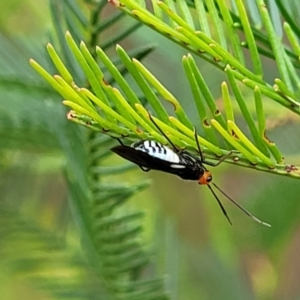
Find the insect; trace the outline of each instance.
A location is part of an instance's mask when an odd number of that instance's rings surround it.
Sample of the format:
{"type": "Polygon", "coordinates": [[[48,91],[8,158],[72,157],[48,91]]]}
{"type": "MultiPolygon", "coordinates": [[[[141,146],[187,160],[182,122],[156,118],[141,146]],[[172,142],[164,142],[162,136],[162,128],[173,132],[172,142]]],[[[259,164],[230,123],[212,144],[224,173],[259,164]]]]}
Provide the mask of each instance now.
{"type": "Polygon", "coordinates": [[[172,149],[155,141],[147,140],[142,140],[134,143],[130,146],[125,146],[119,139],[120,145],[116,146],[111,149],[113,152],[126,159],[136,164],[144,171],[156,170],[176,175],[185,180],[197,181],[201,185],[206,185],[209,189],[218,203],[223,213],[231,225],[233,225],[225,209],[211,185],[212,185],[229,200],[247,215],[260,224],[271,227],[271,225],[262,221],[257,218],[235,201],[212,181],[212,173],[206,168],[204,164],[216,167],[227,158],[231,153],[231,152],[224,156],[216,163],[205,160],[198,141],[196,130],[194,130],[194,134],[199,154],[199,157],[185,150],[179,150],[153,120],[150,114],[149,115],[150,119],[157,128],[167,140],[172,147],[172,149]]]}

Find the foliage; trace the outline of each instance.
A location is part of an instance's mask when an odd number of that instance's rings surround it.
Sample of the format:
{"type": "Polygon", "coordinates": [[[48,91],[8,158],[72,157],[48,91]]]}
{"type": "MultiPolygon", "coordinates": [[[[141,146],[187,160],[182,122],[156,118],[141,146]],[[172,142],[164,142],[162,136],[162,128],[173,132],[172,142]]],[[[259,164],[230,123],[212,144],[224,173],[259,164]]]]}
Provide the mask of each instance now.
{"type": "MultiPolygon", "coordinates": [[[[5,244],[1,249],[3,268],[15,276],[24,274],[27,281],[54,299],[164,299],[177,297],[177,278],[183,270],[167,269],[171,275],[168,292],[161,274],[166,271],[155,267],[159,264],[151,256],[151,252],[144,242],[142,221],[143,215],[124,202],[149,185],[147,180],[132,184],[123,182],[124,175],[134,167],[130,164],[108,166],[109,150],[116,142],[111,137],[132,141],[149,138],[165,143],[165,139],[149,119],[149,112],[155,114],[154,120],[177,146],[196,152],[193,126],[197,125],[198,138],[207,158],[217,160],[231,151],[231,155],[226,161],[236,165],[292,177],[299,178],[299,167],[285,164],[280,150],[266,135],[267,98],[298,118],[299,112],[299,27],[293,15],[298,4],[291,1],[269,1],[266,6],[262,0],[244,2],[236,0],[226,7],[224,1],[203,1],[152,2],[151,9],[146,8],[146,3],[124,0],[111,3],[117,8],[110,17],[106,17],[107,7],[104,1],[87,1],[80,3],[69,0],[62,1],[50,0],[53,29],[50,33],[47,49],[50,61],[39,41],[18,41],[22,49],[6,38],[1,38],[1,100],[0,106],[1,138],[3,142],[1,163],[3,167],[1,185],[3,196],[0,213],[1,228],[0,235],[5,244]],[[117,56],[109,58],[110,47],[127,38],[140,27],[143,23],[191,52],[183,57],[182,63],[197,113],[197,122],[192,121],[181,100],[162,84],[140,61],[153,51],[153,46],[145,46],[127,52],[119,44],[116,48],[117,56]],[[220,85],[223,101],[217,101],[205,79],[203,70],[197,66],[197,55],[224,73],[226,78],[220,85]],[[57,206],[55,228],[49,230],[47,226],[51,222],[46,207],[52,200],[61,199],[62,184],[67,191],[70,211],[62,204],[57,206]],[[50,178],[58,192],[43,198],[43,185],[34,185],[37,194],[31,194],[27,186],[38,180],[40,174],[46,174],[46,181],[50,178]],[[64,178],[51,179],[52,160],[41,163],[40,170],[35,170],[36,156],[45,154],[53,156],[58,168],[63,166],[64,178]],[[270,79],[263,56],[275,61],[279,73],[270,79]],[[52,86],[52,88],[29,70],[26,59],[34,56],[31,64],[52,86]],[[58,91],[72,111],[68,112],[68,120],[54,90],[58,91]],[[21,178],[20,192],[9,193],[17,179],[15,173],[21,178]],[[120,31],[111,29],[126,18],[126,24],[120,31]],[[39,212],[41,198],[46,201],[44,212],[39,212]],[[170,117],[167,103],[171,104],[175,115],[170,117]],[[281,28],[280,16],[287,20],[281,28]],[[281,43],[285,36],[291,45],[281,43]],[[103,39],[107,31],[114,34],[103,39]],[[126,14],[139,21],[130,21],[126,14]],[[32,181],[23,180],[32,176],[32,181]]],[[[227,290],[228,299],[252,299],[250,288],[237,273],[233,275],[231,270],[238,262],[235,245],[243,245],[249,236],[231,234],[207,219],[212,248],[205,248],[206,243],[196,254],[186,249],[187,245],[173,241],[164,259],[172,266],[178,258],[176,250],[188,251],[202,284],[200,289],[187,280],[183,289],[188,299],[221,299],[227,290]],[[218,278],[221,274],[237,284],[228,284],[218,278]],[[231,266],[223,263],[229,254],[231,266]]],[[[282,192],[281,196],[290,198],[282,221],[286,227],[278,228],[276,214],[284,211],[277,202],[268,215],[275,225],[276,237],[264,231],[252,237],[253,253],[262,247],[272,258],[278,250],[275,241],[282,245],[297,219],[298,200],[293,196],[294,185],[286,180],[287,192],[282,192]]],[[[270,297],[276,292],[275,275],[268,269],[271,259],[264,259],[259,276],[269,274],[271,285],[253,280],[259,298],[270,297]]],[[[164,189],[170,192],[170,200],[175,200],[175,187],[163,179],[164,189]]],[[[169,231],[164,239],[169,240],[175,234],[169,231]]],[[[261,199],[259,206],[267,206],[266,201],[261,199]]],[[[260,211],[267,212],[269,208],[263,207],[260,211]]],[[[244,228],[234,228],[238,233],[244,228]]]]}

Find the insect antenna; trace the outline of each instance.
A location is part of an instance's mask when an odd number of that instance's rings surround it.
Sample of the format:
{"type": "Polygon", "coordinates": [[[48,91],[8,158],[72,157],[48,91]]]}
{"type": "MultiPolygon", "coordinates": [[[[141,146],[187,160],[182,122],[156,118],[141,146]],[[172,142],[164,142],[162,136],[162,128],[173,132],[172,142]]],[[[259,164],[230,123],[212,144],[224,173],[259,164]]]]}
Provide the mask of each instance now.
{"type": "MultiPolygon", "coordinates": [[[[211,182],[215,187],[216,188],[229,200],[235,205],[248,216],[254,220],[255,221],[265,226],[270,227],[271,227],[271,225],[267,223],[262,221],[254,216],[248,211],[235,201],[221,189],[213,182],[211,182]]],[[[212,192],[215,196],[218,202],[220,203],[214,192],[210,186],[208,184],[208,186],[212,192]]],[[[223,212],[225,211],[222,208],[223,212]]],[[[226,215],[226,214],[224,215],[228,218],[226,215]]]]}
{"type": "Polygon", "coordinates": [[[224,207],[218,197],[215,192],[209,184],[207,184],[208,187],[214,196],[220,207],[223,213],[231,225],[232,225],[232,223],[224,207]]]}

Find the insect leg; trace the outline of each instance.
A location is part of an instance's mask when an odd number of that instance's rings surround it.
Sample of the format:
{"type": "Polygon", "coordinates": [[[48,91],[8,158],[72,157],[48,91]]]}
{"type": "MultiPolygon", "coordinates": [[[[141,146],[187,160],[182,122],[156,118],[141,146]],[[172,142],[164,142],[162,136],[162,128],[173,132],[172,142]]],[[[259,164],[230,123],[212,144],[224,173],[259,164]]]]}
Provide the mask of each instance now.
{"type": "Polygon", "coordinates": [[[203,163],[208,164],[206,165],[214,166],[214,167],[219,165],[227,158],[232,154],[232,151],[229,151],[226,155],[222,156],[218,162],[214,163],[215,162],[205,161],[204,159],[203,163]]]}
{"type": "Polygon", "coordinates": [[[145,172],[147,172],[151,170],[152,169],[148,168],[138,165],[141,170],[145,172]]]}
{"type": "Polygon", "coordinates": [[[208,161],[205,161],[202,150],[201,150],[199,141],[197,136],[196,127],[194,129],[194,135],[196,142],[198,150],[200,157],[202,163],[212,166],[218,166],[220,164],[228,157],[232,154],[232,151],[229,152],[225,155],[217,162],[216,163],[208,161]]]}
{"type": "Polygon", "coordinates": [[[202,151],[201,150],[200,145],[197,134],[196,127],[194,127],[194,135],[198,150],[200,156],[201,162],[204,162],[205,161],[203,155],[202,151]]]}
{"type": "Polygon", "coordinates": [[[177,149],[177,148],[173,143],[162,130],[154,120],[151,115],[150,112],[148,112],[149,118],[155,126],[159,131],[166,139],[173,148],[177,154],[179,152],[181,151],[177,149]]]}
{"type": "Polygon", "coordinates": [[[124,144],[118,137],[117,140],[123,147],[124,145],[124,144]]]}

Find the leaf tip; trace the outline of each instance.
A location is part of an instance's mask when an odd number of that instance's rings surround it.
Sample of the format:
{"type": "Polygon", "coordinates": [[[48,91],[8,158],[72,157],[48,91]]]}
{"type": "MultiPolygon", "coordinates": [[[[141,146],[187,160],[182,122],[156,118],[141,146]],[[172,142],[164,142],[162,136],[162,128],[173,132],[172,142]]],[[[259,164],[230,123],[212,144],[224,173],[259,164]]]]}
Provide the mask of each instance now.
{"type": "Polygon", "coordinates": [[[260,89],[258,85],[255,85],[254,88],[254,92],[259,93],[260,91],[260,89]]]}
{"type": "Polygon", "coordinates": [[[30,65],[32,65],[36,64],[36,61],[34,59],[30,58],[29,61],[30,65]]]}
{"type": "Polygon", "coordinates": [[[230,71],[231,69],[231,68],[229,64],[226,65],[224,70],[226,71],[230,71]]]}

